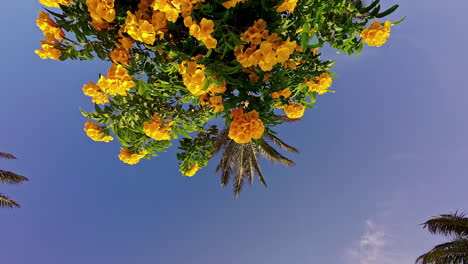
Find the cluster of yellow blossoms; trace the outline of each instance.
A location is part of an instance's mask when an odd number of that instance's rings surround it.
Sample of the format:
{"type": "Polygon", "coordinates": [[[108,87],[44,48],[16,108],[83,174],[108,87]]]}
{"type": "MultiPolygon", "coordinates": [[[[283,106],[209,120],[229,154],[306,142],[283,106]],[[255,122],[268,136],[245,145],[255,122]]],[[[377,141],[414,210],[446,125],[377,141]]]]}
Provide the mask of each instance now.
{"type": "Polygon", "coordinates": [[[110,101],[107,95],[103,93],[103,92],[99,86],[98,86],[94,83],[90,81],[89,83],[84,85],[82,89],[84,94],[87,96],[89,96],[92,98],[92,102],[98,104],[104,104],[110,101]]]}
{"type": "Polygon", "coordinates": [[[49,58],[51,59],[58,60],[61,54],[61,50],[57,49],[56,46],[60,44],[64,37],[64,33],[55,23],[49,16],[47,13],[40,11],[38,19],[36,19],[37,25],[42,31],[44,35],[45,39],[40,41],[42,45],[42,49],[34,51],[43,59],[49,58]]]}
{"type": "Polygon", "coordinates": [[[286,98],[290,97],[292,93],[291,92],[289,88],[285,88],[285,89],[278,91],[272,93],[271,96],[273,99],[277,99],[281,97],[282,95],[285,99],[286,98]]]}
{"type": "Polygon", "coordinates": [[[92,19],[92,22],[98,25],[102,25],[104,24],[113,22],[115,18],[116,14],[116,12],[114,6],[114,0],[86,0],[86,5],[92,19]]]}
{"type": "Polygon", "coordinates": [[[104,135],[103,131],[102,131],[101,127],[93,123],[89,120],[85,123],[84,130],[88,137],[95,141],[109,142],[109,141],[113,140],[113,137],[108,135],[104,135]]]}
{"type": "Polygon", "coordinates": [[[233,119],[230,125],[229,130],[228,137],[235,141],[237,143],[247,143],[251,141],[251,139],[258,139],[262,137],[265,128],[262,121],[259,118],[259,113],[254,110],[245,114],[242,109],[238,108],[231,111],[230,117],[233,119]]]}
{"type": "Polygon", "coordinates": [[[189,170],[185,171],[184,171],[181,173],[185,176],[191,177],[194,176],[199,169],[199,165],[196,163],[194,164],[193,164],[189,170]]]}
{"type": "Polygon", "coordinates": [[[109,70],[107,71],[108,75],[107,77],[101,76],[97,84],[102,91],[107,94],[113,96],[117,95],[126,96],[128,91],[132,88],[135,84],[125,68],[119,64],[113,64],[109,70]]]}
{"type": "Polygon", "coordinates": [[[322,73],[319,77],[315,78],[314,77],[314,81],[308,81],[305,83],[309,88],[309,92],[316,92],[320,95],[331,91],[327,89],[332,85],[332,79],[333,78],[329,77],[328,73],[322,73]]]}
{"type": "Polygon", "coordinates": [[[153,7],[154,10],[160,11],[164,13],[168,21],[174,22],[175,23],[180,13],[184,18],[190,15],[191,11],[195,8],[197,4],[206,1],[204,0],[154,0],[153,7]]]}
{"type": "Polygon", "coordinates": [[[51,7],[55,7],[57,8],[61,6],[59,5],[64,5],[62,6],[68,5],[73,2],[71,1],[73,0],[39,0],[40,3],[46,6],[51,7]]]}
{"type": "Polygon", "coordinates": [[[222,3],[224,4],[222,4],[225,8],[229,9],[234,7],[239,3],[243,3],[247,0],[231,0],[227,1],[222,3]]]}
{"type": "Polygon", "coordinates": [[[286,62],[296,49],[300,49],[295,40],[290,42],[289,37],[286,41],[282,41],[279,37],[277,33],[269,34],[266,23],[263,19],[259,19],[241,35],[241,40],[251,45],[245,50],[245,46],[236,46],[234,49],[234,53],[238,61],[243,67],[258,66],[264,71],[271,71],[276,64],[286,62]],[[260,49],[256,49],[258,45],[260,49]]]}
{"type": "MultiPolygon", "coordinates": [[[[287,117],[290,118],[294,119],[299,118],[303,116],[305,111],[305,107],[301,104],[292,102],[293,101],[289,100],[289,103],[285,105],[281,105],[281,103],[280,102],[276,102],[277,108],[282,108],[284,111],[287,117]]],[[[272,93],[271,96],[274,99],[280,99],[278,98],[283,97],[286,99],[290,97],[292,93],[291,92],[289,88],[288,88],[272,93]]]]}
{"type": "Polygon", "coordinates": [[[196,96],[202,95],[206,91],[203,91],[206,79],[205,74],[205,66],[197,63],[193,61],[182,61],[182,63],[178,65],[179,72],[182,76],[184,84],[191,93],[196,96]]]}
{"type": "Polygon", "coordinates": [[[171,126],[173,122],[171,121],[164,123],[164,119],[160,117],[156,112],[153,116],[152,120],[144,122],[143,127],[143,132],[149,137],[155,140],[170,140],[171,138],[170,136],[171,126]]]}
{"type": "Polygon", "coordinates": [[[202,105],[207,105],[212,108],[214,112],[219,112],[224,110],[223,98],[220,94],[224,93],[226,90],[226,83],[222,82],[220,85],[210,84],[207,89],[206,93],[202,94],[199,99],[199,104],[202,105]]]}
{"type": "Polygon", "coordinates": [[[297,4],[297,0],[284,0],[284,2],[277,8],[277,12],[281,13],[282,12],[287,11],[291,13],[293,13],[295,8],[297,4]]]}
{"type": "Polygon", "coordinates": [[[92,97],[92,101],[97,104],[104,104],[109,102],[108,94],[109,95],[113,96],[117,95],[126,96],[128,91],[132,88],[135,84],[125,68],[119,64],[113,64],[108,71],[108,77],[101,76],[97,84],[90,81],[89,83],[84,85],[82,89],[84,94],[88,96],[92,97]]]}
{"type": "Polygon", "coordinates": [[[305,109],[304,105],[290,101],[289,100],[289,104],[285,105],[283,109],[285,113],[288,118],[296,119],[301,117],[304,115],[305,109]]]}
{"type": "Polygon", "coordinates": [[[369,45],[369,46],[373,46],[380,47],[386,42],[390,35],[390,31],[391,23],[390,21],[386,21],[383,25],[378,21],[377,20],[373,22],[373,24],[368,28],[364,29],[362,33],[360,35],[363,41],[369,45]]]}
{"type": "Polygon", "coordinates": [[[203,42],[208,49],[216,48],[217,42],[217,40],[210,35],[214,32],[214,22],[211,20],[207,20],[209,19],[202,18],[199,25],[189,16],[188,16],[184,18],[184,25],[189,28],[189,34],[198,40],[203,42]]]}
{"type": "Polygon", "coordinates": [[[138,153],[133,152],[126,148],[121,148],[120,154],[118,156],[121,161],[130,165],[132,165],[137,164],[140,160],[142,158],[146,156],[146,151],[145,151],[138,153]]]}
{"type": "Polygon", "coordinates": [[[127,16],[125,21],[124,30],[127,34],[135,40],[143,42],[147,44],[154,44],[157,35],[160,40],[164,37],[164,33],[167,29],[166,28],[166,19],[165,14],[161,12],[155,11],[151,17],[150,23],[144,12],[139,11],[135,15],[128,11],[127,12],[127,16]]]}

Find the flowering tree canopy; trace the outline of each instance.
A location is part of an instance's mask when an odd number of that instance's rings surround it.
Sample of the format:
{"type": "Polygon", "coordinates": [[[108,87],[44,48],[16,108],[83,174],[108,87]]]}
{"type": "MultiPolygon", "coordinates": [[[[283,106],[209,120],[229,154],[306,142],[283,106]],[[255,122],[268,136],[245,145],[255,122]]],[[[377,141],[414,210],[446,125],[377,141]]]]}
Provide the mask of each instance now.
{"type": "Polygon", "coordinates": [[[149,158],[171,146],[171,140],[181,138],[178,156],[182,175],[192,176],[210,160],[219,130],[210,120],[224,118],[227,138],[238,144],[261,144],[262,136],[275,134],[272,128],[286,121],[301,118],[307,109],[313,108],[318,96],[328,93],[334,78],[330,70],[334,62],[321,59],[320,48],[327,45],[349,55],[358,55],[365,44],[378,47],[384,44],[390,35],[391,26],[402,22],[378,21],[397,9],[397,5],[382,11],[378,0],[368,3],[360,0],[102,0],[38,0],[51,9],[39,13],[37,24],[44,34],[41,49],[35,52],[43,59],[64,60],[108,60],[111,66],[98,80],[92,80],[82,88],[85,95],[90,97],[95,106],[94,112],[82,112],[88,119],[83,129],[92,140],[108,142],[115,138],[123,145],[119,157],[124,163],[135,164],[143,158],[149,158]]]}

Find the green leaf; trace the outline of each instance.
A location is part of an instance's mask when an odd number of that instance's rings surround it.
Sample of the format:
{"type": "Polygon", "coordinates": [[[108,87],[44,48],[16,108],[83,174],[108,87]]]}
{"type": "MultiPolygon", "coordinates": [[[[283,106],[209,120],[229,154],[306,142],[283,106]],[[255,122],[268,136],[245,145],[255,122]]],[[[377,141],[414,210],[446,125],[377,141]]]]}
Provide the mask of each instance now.
{"type": "Polygon", "coordinates": [[[391,7],[385,11],[382,12],[375,15],[375,17],[380,18],[384,17],[394,12],[399,6],[400,5],[395,5],[391,7]]]}
{"type": "Polygon", "coordinates": [[[406,16],[401,19],[397,21],[392,23],[392,25],[397,25],[404,21],[407,17],[406,16]]]}

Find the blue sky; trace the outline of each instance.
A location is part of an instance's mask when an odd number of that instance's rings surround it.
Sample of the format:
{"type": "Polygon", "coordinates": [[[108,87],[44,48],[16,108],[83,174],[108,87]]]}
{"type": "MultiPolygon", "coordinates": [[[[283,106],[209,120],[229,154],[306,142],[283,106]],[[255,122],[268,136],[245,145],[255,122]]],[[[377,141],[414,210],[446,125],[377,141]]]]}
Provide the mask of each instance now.
{"type": "MultiPolygon", "coordinates": [[[[322,56],[338,59],[334,71],[341,75],[332,84],[336,94],[320,95],[316,109],[307,112],[302,122],[283,126],[279,129],[285,141],[300,148],[302,154],[290,155],[298,165],[289,169],[263,162],[269,188],[265,189],[257,183],[247,189],[234,201],[230,188],[220,189],[218,176],[214,175],[214,163],[191,178],[179,176],[174,151],[170,151],[153,160],[130,166],[121,163],[117,157],[119,147],[116,142],[106,144],[89,141],[82,129],[85,121],[78,108],[91,109],[89,99],[82,94],[81,87],[107,69],[109,64],[101,62],[59,62],[39,59],[34,52],[42,36],[34,21],[41,6],[35,2],[10,1],[3,3],[5,12],[0,17],[3,28],[0,67],[2,87],[0,110],[0,151],[14,153],[19,160],[0,160],[0,167],[29,177],[31,181],[19,186],[0,186],[0,191],[23,203],[22,209],[0,210],[0,232],[3,242],[0,251],[1,263],[45,263],[49,264],[120,263],[204,263],[261,263],[280,264],[289,263],[410,264],[419,255],[445,239],[428,234],[419,224],[436,214],[468,209],[466,192],[468,163],[467,84],[465,71],[468,67],[466,1],[454,0],[449,4],[438,1],[400,1],[401,6],[391,19],[409,16],[405,22],[392,28],[392,36],[382,48],[366,47],[361,56],[353,57],[326,52],[322,56]]],[[[385,1],[387,7],[399,1],[385,1]]]]}

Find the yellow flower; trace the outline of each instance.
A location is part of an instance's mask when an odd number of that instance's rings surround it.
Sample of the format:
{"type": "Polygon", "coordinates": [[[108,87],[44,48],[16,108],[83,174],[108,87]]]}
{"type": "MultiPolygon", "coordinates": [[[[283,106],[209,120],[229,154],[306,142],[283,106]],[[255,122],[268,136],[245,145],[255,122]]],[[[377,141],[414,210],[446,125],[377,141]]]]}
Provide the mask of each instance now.
{"type": "Polygon", "coordinates": [[[328,73],[322,73],[319,78],[314,78],[314,81],[310,81],[306,82],[306,84],[309,88],[309,92],[316,92],[319,94],[323,94],[329,92],[331,92],[327,89],[332,85],[332,79],[333,78],[329,77],[328,73]]]}
{"type": "Polygon", "coordinates": [[[171,138],[169,132],[170,134],[171,129],[172,121],[166,122],[165,124],[163,119],[156,113],[153,116],[152,120],[143,123],[143,132],[149,137],[156,140],[170,140],[171,138]]]}
{"type": "Polygon", "coordinates": [[[46,40],[50,42],[59,41],[59,40],[63,40],[64,36],[64,33],[61,28],[57,27],[56,23],[50,18],[49,14],[46,13],[42,11],[39,12],[39,16],[36,20],[36,23],[38,27],[42,30],[44,35],[46,36],[46,40]]]}
{"type": "Polygon", "coordinates": [[[113,64],[108,71],[108,77],[101,76],[97,84],[103,92],[112,96],[118,95],[125,96],[127,95],[127,93],[135,84],[125,68],[119,64],[113,64]]]}
{"type": "Polygon", "coordinates": [[[373,46],[380,47],[386,42],[390,35],[390,29],[391,23],[390,21],[386,21],[382,26],[380,22],[376,20],[373,23],[369,28],[364,29],[362,33],[360,35],[363,41],[369,45],[369,46],[373,46]]]}
{"type": "Polygon", "coordinates": [[[204,86],[206,81],[205,72],[205,67],[192,61],[182,61],[182,63],[178,65],[179,72],[182,76],[184,84],[191,93],[196,96],[202,95],[206,91],[203,91],[204,86]]]}
{"type": "Polygon", "coordinates": [[[214,97],[210,97],[209,102],[209,106],[214,109],[212,110],[216,113],[217,112],[223,111],[224,109],[223,100],[222,96],[212,96],[214,97]]]}
{"type": "Polygon", "coordinates": [[[59,60],[59,58],[61,55],[61,50],[55,48],[55,45],[51,44],[47,43],[49,42],[42,41],[42,49],[38,50],[35,51],[36,55],[37,53],[41,59],[45,59],[49,58],[55,60],[59,60]]]}
{"type": "Polygon", "coordinates": [[[114,63],[119,64],[128,65],[128,61],[130,57],[128,50],[119,45],[117,45],[117,47],[113,50],[111,51],[110,56],[110,57],[113,62],[114,63]]]}
{"type": "Polygon", "coordinates": [[[273,99],[277,99],[281,97],[282,95],[285,99],[286,98],[290,97],[292,93],[291,92],[289,88],[285,88],[285,89],[272,93],[271,96],[273,99]]]}
{"type": "Polygon", "coordinates": [[[229,9],[234,7],[239,3],[243,3],[247,0],[230,0],[228,1],[222,3],[222,4],[225,8],[229,9]]]}
{"type": "Polygon", "coordinates": [[[277,12],[281,13],[282,12],[287,11],[291,13],[293,13],[295,8],[297,4],[297,0],[284,0],[284,2],[277,8],[277,12]]]}
{"type": "Polygon", "coordinates": [[[61,7],[58,5],[64,5],[62,6],[68,5],[72,3],[72,0],[39,0],[40,3],[46,6],[51,7],[57,7],[55,8],[61,7]]]}
{"type": "Polygon", "coordinates": [[[85,123],[85,125],[84,130],[89,138],[90,138],[95,141],[109,142],[109,141],[113,140],[113,137],[104,135],[103,131],[102,131],[101,127],[93,123],[89,120],[85,123]]]}
{"type": "Polygon", "coordinates": [[[116,12],[114,8],[114,0],[86,0],[86,6],[88,7],[88,11],[94,23],[95,22],[103,22],[103,20],[110,23],[111,21],[112,23],[115,18],[116,14],[116,12]]]}
{"type": "Polygon", "coordinates": [[[184,171],[181,173],[185,176],[191,177],[194,176],[199,169],[199,165],[196,163],[191,166],[191,167],[188,171],[184,171]]]}
{"type": "Polygon", "coordinates": [[[301,117],[304,115],[305,107],[301,104],[294,103],[290,101],[288,105],[285,105],[283,109],[288,118],[296,119],[301,117]]]}
{"type": "Polygon", "coordinates": [[[142,19],[137,19],[137,17],[129,11],[127,11],[127,15],[124,26],[124,31],[131,37],[135,40],[143,42],[147,44],[153,44],[156,38],[156,32],[154,26],[146,20],[142,19]]]}
{"type": "Polygon", "coordinates": [[[262,137],[265,128],[262,121],[259,118],[259,113],[254,110],[248,113],[243,113],[243,110],[239,108],[231,111],[230,117],[233,119],[230,125],[228,137],[232,139],[237,143],[247,143],[251,141],[251,139],[258,139],[262,137]]]}
{"type": "Polygon", "coordinates": [[[104,94],[101,90],[99,86],[90,81],[89,84],[85,84],[82,89],[84,94],[88,96],[92,97],[92,102],[98,104],[104,104],[108,102],[109,102],[109,100],[108,96],[104,94]]]}
{"type": "Polygon", "coordinates": [[[138,153],[132,152],[127,148],[121,148],[120,154],[118,156],[121,161],[130,165],[132,165],[137,164],[140,160],[142,158],[146,156],[146,152],[145,151],[138,153]]]}
{"type": "Polygon", "coordinates": [[[198,40],[203,42],[208,49],[216,48],[217,42],[217,40],[210,35],[214,32],[214,22],[205,18],[202,18],[202,19],[199,26],[191,17],[187,17],[185,18],[184,19],[184,25],[189,28],[189,34],[198,40]]]}

